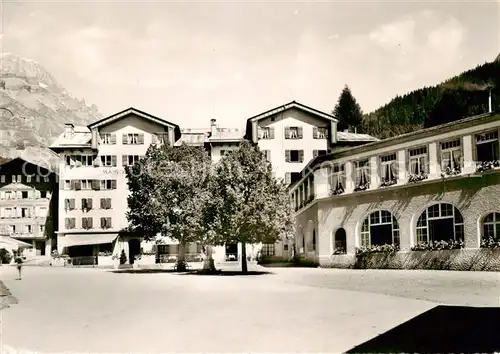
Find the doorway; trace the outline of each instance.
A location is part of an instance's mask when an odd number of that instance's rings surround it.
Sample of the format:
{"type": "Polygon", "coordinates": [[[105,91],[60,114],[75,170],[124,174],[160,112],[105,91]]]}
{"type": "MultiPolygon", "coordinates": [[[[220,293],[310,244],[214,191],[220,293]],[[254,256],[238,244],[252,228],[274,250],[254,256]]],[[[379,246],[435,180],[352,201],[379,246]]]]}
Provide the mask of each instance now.
{"type": "Polygon", "coordinates": [[[140,254],[141,249],[140,245],[140,241],[137,239],[131,239],[128,241],[129,251],[129,262],[130,264],[134,264],[135,256],[139,254],[140,254]]]}
{"type": "Polygon", "coordinates": [[[226,244],[225,247],[225,255],[226,261],[237,261],[238,259],[238,244],[226,244]]]}

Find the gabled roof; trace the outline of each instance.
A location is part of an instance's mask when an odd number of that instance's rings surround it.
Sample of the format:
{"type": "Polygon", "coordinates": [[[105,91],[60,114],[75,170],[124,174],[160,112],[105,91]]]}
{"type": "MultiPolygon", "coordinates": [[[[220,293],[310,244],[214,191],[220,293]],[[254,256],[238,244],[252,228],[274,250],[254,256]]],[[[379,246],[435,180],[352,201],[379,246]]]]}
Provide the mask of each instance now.
{"type": "Polygon", "coordinates": [[[73,134],[69,136],[63,133],[48,147],[53,150],[55,149],[76,148],[91,148],[91,133],[88,127],[84,126],[75,126],[73,134]]]}
{"type": "Polygon", "coordinates": [[[243,132],[239,129],[235,128],[216,128],[215,134],[209,136],[207,140],[209,142],[240,142],[244,140],[244,136],[243,132]]]}
{"type": "Polygon", "coordinates": [[[96,128],[102,126],[107,125],[124,117],[130,114],[132,114],[161,125],[174,128],[174,137],[176,142],[181,136],[181,132],[179,126],[175,124],[137,109],[132,107],[129,108],[117,113],[90,124],[88,127],[89,129],[96,128]]]}
{"type": "Polygon", "coordinates": [[[8,168],[11,165],[15,165],[17,164],[22,165],[27,164],[32,167],[36,168],[40,173],[45,175],[46,174],[50,173],[51,174],[55,174],[55,172],[44,166],[41,166],[32,162],[31,162],[19,157],[10,160],[2,164],[0,164],[0,173],[4,168],[8,168]]]}
{"type": "Polygon", "coordinates": [[[248,121],[257,121],[268,117],[285,111],[294,108],[304,111],[317,116],[324,119],[337,122],[333,115],[320,111],[308,106],[302,104],[295,101],[293,101],[286,104],[277,107],[257,115],[252,117],[248,118],[248,121]]]}

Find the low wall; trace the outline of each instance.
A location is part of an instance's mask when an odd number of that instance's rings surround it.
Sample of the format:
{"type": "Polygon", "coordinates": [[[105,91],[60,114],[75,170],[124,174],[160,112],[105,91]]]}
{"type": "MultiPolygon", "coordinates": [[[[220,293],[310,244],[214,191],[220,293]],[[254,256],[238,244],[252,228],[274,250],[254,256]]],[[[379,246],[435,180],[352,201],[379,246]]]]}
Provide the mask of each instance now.
{"type": "Polygon", "coordinates": [[[500,248],[482,248],[480,249],[468,249],[452,250],[430,251],[414,251],[391,253],[369,253],[357,256],[351,255],[337,255],[331,256],[329,262],[322,262],[321,267],[334,268],[375,269],[418,269],[441,270],[474,271],[500,271],[500,248]]]}

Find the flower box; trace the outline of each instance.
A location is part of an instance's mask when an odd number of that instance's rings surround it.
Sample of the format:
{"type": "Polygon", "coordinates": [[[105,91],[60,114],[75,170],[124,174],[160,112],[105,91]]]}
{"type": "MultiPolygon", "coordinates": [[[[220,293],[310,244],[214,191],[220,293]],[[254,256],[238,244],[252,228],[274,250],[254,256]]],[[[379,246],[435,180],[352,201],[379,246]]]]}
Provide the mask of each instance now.
{"type": "Polygon", "coordinates": [[[487,161],[479,162],[476,167],[476,172],[483,172],[492,169],[499,168],[500,166],[500,161],[496,160],[494,161],[487,161]]]}
{"type": "Polygon", "coordinates": [[[480,247],[483,248],[500,248],[500,240],[499,238],[487,237],[483,237],[481,240],[480,247]]]}
{"type": "Polygon", "coordinates": [[[364,191],[368,189],[369,187],[369,183],[364,183],[366,184],[362,184],[358,186],[354,189],[355,193],[357,191],[364,191]]]}
{"type": "Polygon", "coordinates": [[[413,183],[418,182],[424,180],[428,178],[428,175],[425,173],[413,174],[413,173],[409,175],[408,183],[413,183]]]}
{"type": "Polygon", "coordinates": [[[450,240],[446,241],[438,241],[422,242],[417,244],[410,249],[413,251],[434,251],[447,250],[460,249],[464,247],[464,242],[461,240],[450,240]]]}
{"type": "Polygon", "coordinates": [[[460,174],[461,173],[460,169],[456,168],[452,168],[448,167],[443,171],[441,173],[441,177],[444,178],[448,176],[455,176],[460,174]]]}
{"type": "Polygon", "coordinates": [[[394,185],[398,182],[397,181],[396,179],[388,180],[382,179],[381,183],[381,187],[385,187],[394,185]]]}
{"type": "Polygon", "coordinates": [[[343,193],[344,193],[344,189],[340,187],[341,188],[333,189],[331,191],[331,195],[334,196],[339,195],[343,193]]]}

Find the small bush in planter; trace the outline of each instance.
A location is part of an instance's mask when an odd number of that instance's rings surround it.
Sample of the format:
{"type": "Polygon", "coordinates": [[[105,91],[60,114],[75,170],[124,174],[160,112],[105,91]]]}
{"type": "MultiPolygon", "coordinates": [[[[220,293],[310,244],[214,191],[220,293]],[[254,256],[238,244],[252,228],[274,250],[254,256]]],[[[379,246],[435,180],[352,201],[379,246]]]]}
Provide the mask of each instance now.
{"type": "Polygon", "coordinates": [[[120,256],[120,264],[122,265],[126,263],[127,262],[127,258],[124,250],[122,250],[120,256]]]}
{"type": "Polygon", "coordinates": [[[1,249],[0,250],[0,259],[2,264],[8,264],[10,263],[12,259],[12,255],[4,248],[3,248],[1,249]]]}

